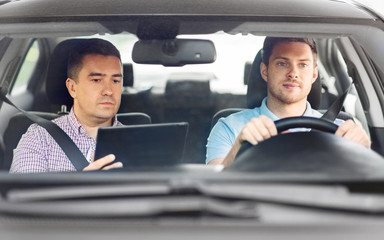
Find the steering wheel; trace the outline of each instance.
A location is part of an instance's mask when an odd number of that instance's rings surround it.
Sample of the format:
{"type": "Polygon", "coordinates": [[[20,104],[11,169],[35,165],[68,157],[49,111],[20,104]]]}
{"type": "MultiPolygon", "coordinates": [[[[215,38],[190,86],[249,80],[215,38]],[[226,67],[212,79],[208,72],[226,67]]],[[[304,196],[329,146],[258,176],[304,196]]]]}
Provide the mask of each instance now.
{"type": "Polygon", "coordinates": [[[227,170],[232,171],[273,172],[291,172],[307,174],[316,173],[339,176],[344,174],[348,176],[372,176],[372,174],[384,174],[384,158],[375,152],[361,145],[330,133],[335,133],[338,127],[337,125],[327,120],[317,118],[303,117],[294,117],[279,120],[275,122],[277,129],[279,133],[288,129],[297,128],[309,128],[320,131],[294,132],[287,134],[279,134],[260,143],[254,146],[247,142],[244,142],[232,165],[227,170]]]}
{"type": "MultiPolygon", "coordinates": [[[[277,127],[277,132],[280,133],[286,130],[296,128],[309,128],[317,130],[334,134],[337,130],[338,126],[332,122],[320,118],[308,117],[288,117],[290,118],[286,118],[275,121],[276,129],[277,127]]],[[[242,145],[238,152],[236,157],[240,156],[240,155],[248,149],[252,147],[253,145],[246,141],[242,143],[242,145]]]]}
{"type": "Polygon", "coordinates": [[[275,121],[275,123],[278,133],[280,133],[283,131],[293,128],[310,128],[322,131],[324,132],[335,133],[338,127],[337,125],[332,122],[320,118],[308,117],[289,117],[291,118],[286,118],[275,121]]]}

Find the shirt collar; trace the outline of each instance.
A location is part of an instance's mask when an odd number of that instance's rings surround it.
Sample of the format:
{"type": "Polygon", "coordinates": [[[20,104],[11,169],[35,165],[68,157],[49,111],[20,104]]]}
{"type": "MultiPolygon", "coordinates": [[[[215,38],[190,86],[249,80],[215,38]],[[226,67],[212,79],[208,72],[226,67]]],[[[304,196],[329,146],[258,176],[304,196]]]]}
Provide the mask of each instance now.
{"type": "Polygon", "coordinates": [[[315,115],[313,114],[314,108],[313,110],[309,102],[307,100],[306,109],[303,115],[304,116],[310,116],[308,117],[315,115]]]}
{"type": "Polygon", "coordinates": [[[112,126],[119,126],[124,125],[117,120],[117,116],[115,115],[113,119],[113,120],[112,126]]]}
{"type": "MultiPolygon", "coordinates": [[[[75,129],[76,134],[86,134],[86,130],[85,129],[78,120],[75,114],[74,113],[73,107],[72,107],[69,114],[68,115],[69,122],[73,129],[75,129]]],[[[113,119],[113,123],[112,126],[121,126],[122,124],[117,120],[117,116],[115,115],[113,119]]]]}
{"type": "MultiPolygon", "coordinates": [[[[262,115],[265,115],[270,118],[274,121],[279,120],[279,118],[273,113],[269,110],[266,104],[267,98],[268,97],[265,97],[262,102],[262,103],[260,107],[260,111],[262,115]]],[[[313,109],[312,109],[310,104],[307,100],[306,107],[306,109],[303,115],[304,116],[313,116],[313,109]]]]}

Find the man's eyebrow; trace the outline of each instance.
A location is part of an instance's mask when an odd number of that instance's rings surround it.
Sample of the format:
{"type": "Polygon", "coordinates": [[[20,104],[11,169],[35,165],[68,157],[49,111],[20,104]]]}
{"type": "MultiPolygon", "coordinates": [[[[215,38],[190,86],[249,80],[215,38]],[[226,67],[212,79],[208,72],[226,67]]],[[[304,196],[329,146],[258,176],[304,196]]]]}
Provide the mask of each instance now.
{"type": "Polygon", "coordinates": [[[314,60],[309,59],[299,59],[299,61],[306,62],[310,62],[314,60]]]}
{"type": "MultiPolygon", "coordinates": [[[[278,59],[283,60],[288,60],[289,62],[289,58],[284,57],[280,56],[275,57],[273,60],[280,60],[278,59]]],[[[299,59],[300,62],[306,61],[304,62],[311,61],[313,60],[305,58],[303,59],[299,59]]]]}
{"type": "Polygon", "coordinates": [[[106,74],[104,74],[91,72],[88,76],[92,77],[93,76],[102,76],[106,74]]]}
{"type": "MultiPolygon", "coordinates": [[[[91,77],[96,76],[104,76],[107,74],[97,73],[92,72],[87,76],[91,77]]],[[[114,74],[111,76],[116,77],[122,77],[122,74],[114,74]]]]}
{"type": "Polygon", "coordinates": [[[278,60],[288,60],[290,59],[280,56],[276,56],[278,57],[275,57],[272,59],[273,61],[278,60]]]}

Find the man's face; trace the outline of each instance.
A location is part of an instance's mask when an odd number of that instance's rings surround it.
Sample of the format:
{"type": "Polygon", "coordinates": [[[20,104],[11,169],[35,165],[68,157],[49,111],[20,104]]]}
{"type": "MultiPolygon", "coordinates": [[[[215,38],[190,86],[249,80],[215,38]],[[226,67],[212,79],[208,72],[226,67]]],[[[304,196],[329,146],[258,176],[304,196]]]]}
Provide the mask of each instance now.
{"type": "Polygon", "coordinates": [[[261,72],[263,79],[267,82],[268,90],[268,100],[278,101],[283,104],[290,104],[305,101],[311,89],[312,83],[316,80],[317,76],[318,70],[314,63],[314,58],[310,47],[306,43],[298,42],[281,42],[275,46],[269,59],[268,68],[263,62],[261,65],[261,72]]]}
{"type": "Polygon", "coordinates": [[[89,124],[96,124],[111,120],[114,117],[118,110],[120,105],[122,89],[122,68],[119,58],[112,56],[106,56],[93,54],[84,56],[82,63],[82,68],[78,75],[76,83],[73,79],[67,79],[67,86],[70,93],[74,100],[74,105],[75,113],[81,122],[85,121],[89,124]]]}

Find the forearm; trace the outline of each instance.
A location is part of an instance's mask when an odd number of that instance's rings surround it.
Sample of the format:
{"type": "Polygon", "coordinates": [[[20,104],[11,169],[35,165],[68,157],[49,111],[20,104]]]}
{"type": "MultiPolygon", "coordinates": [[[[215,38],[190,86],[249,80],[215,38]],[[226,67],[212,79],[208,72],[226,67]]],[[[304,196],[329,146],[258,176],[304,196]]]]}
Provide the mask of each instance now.
{"type": "Polygon", "coordinates": [[[372,147],[371,146],[371,140],[362,127],[351,120],[347,120],[347,121],[341,124],[340,125],[337,130],[335,134],[336,135],[342,137],[360,144],[368,148],[372,147]]]}
{"type": "Polygon", "coordinates": [[[241,144],[236,141],[236,142],[232,147],[229,152],[226,156],[225,158],[218,159],[214,159],[209,162],[208,164],[211,165],[219,165],[219,164],[224,166],[224,168],[226,168],[230,166],[233,162],[241,146],[241,144]]]}

